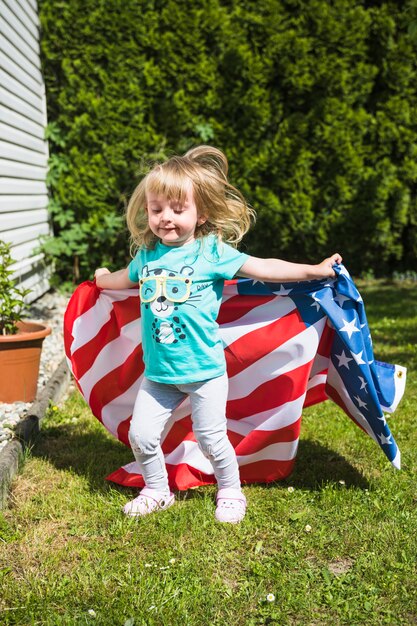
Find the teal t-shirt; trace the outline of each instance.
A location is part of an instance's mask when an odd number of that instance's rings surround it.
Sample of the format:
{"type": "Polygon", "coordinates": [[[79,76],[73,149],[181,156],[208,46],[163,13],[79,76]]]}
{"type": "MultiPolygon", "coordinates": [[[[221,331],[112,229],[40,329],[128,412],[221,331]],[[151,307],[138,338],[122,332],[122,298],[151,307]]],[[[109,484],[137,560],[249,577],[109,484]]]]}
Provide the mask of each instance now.
{"type": "Polygon", "coordinates": [[[225,372],[225,358],[216,320],[221,303],[224,280],[233,278],[247,259],[247,255],[220,241],[213,234],[180,247],[167,246],[158,241],[154,249],[141,248],[128,266],[130,281],[139,282],[141,301],[142,340],[145,368],[145,376],[154,381],[171,384],[180,384],[203,381],[220,376],[225,372]]]}

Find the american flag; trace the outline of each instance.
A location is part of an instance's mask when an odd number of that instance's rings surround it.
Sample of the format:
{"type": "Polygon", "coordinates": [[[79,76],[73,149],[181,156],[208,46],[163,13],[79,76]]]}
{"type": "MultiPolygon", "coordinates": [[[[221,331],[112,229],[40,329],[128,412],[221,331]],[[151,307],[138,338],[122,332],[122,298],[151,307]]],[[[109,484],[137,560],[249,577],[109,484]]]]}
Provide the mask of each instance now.
{"type": "MultiPolygon", "coordinates": [[[[384,415],[394,411],[404,392],[406,373],[405,367],[375,361],[362,299],[345,266],[335,266],[336,279],[280,284],[241,279],[226,281],[218,320],[226,357],[229,386],[227,409],[228,435],[236,451],[242,483],[269,482],[285,478],[291,473],[297,452],[303,408],[331,398],[355,423],[373,438],[396,468],[400,468],[400,453],[384,415]]],[[[113,435],[129,447],[128,432],[134,403],[143,374],[139,297],[137,289],[115,291],[101,290],[91,281],[78,286],[68,305],[64,320],[65,348],[69,366],[80,390],[94,414],[113,435]]],[[[171,488],[183,489],[215,482],[212,467],[199,449],[192,431],[189,402],[187,398],[176,410],[163,433],[162,442],[171,488]]],[[[134,461],[110,474],[107,479],[126,486],[143,486],[143,480],[134,461]]]]}

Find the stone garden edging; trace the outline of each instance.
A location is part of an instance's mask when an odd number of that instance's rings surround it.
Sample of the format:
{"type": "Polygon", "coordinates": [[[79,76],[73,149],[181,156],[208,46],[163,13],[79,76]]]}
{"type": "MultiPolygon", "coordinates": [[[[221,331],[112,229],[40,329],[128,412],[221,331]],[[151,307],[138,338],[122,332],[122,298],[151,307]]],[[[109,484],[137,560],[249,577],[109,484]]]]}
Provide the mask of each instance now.
{"type": "Polygon", "coordinates": [[[34,442],[40,431],[41,425],[51,402],[56,403],[62,398],[68,389],[71,380],[71,376],[65,357],[60,363],[30,408],[27,415],[17,424],[14,430],[14,438],[7,443],[0,451],[0,510],[4,509],[7,505],[11,484],[21,465],[25,449],[29,444],[34,442]]]}

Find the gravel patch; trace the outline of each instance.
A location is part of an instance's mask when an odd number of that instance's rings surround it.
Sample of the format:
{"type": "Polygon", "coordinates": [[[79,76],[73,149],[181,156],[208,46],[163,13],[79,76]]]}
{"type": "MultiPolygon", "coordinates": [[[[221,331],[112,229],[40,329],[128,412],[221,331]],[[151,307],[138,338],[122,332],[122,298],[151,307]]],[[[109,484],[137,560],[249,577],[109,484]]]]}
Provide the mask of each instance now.
{"type": "MultiPolygon", "coordinates": [[[[49,291],[31,305],[27,317],[28,319],[47,324],[51,327],[52,333],[44,339],[41,356],[40,369],[37,393],[38,397],[58,367],[64,357],[63,328],[63,316],[70,298],[54,291],[49,291]]],[[[14,436],[14,429],[28,414],[32,403],[17,402],[10,404],[0,403],[0,452],[14,436]]]]}

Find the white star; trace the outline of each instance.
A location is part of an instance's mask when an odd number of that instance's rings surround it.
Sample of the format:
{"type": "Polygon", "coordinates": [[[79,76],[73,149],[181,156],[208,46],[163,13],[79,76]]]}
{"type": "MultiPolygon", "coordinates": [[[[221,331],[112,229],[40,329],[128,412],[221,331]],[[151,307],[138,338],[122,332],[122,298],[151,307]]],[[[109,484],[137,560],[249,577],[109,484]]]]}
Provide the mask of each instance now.
{"type": "Polygon", "coordinates": [[[378,417],[377,419],[383,422],[384,427],[385,426],[387,422],[386,423],[386,419],[384,415],[381,416],[383,417],[378,417]]]}
{"type": "Polygon", "coordinates": [[[334,298],[334,301],[336,301],[342,309],[345,301],[349,301],[350,299],[350,298],[341,294],[337,294],[334,298]]]}
{"type": "Polygon", "coordinates": [[[275,295],[284,296],[288,295],[292,290],[293,289],[285,289],[284,285],[282,283],[279,290],[273,292],[275,295]]]}
{"type": "Polygon", "coordinates": [[[391,444],[392,442],[390,440],[392,436],[391,434],[387,437],[386,437],[383,435],[378,435],[378,436],[380,439],[381,444],[391,444]]]}
{"type": "Polygon", "coordinates": [[[353,360],[353,359],[346,356],[344,351],[343,349],[341,355],[334,355],[339,359],[339,363],[338,366],[340,367],[345,366],[348,370],[349,368],[349,364],[348,366],[349,361],[353,360]]]}
{"type": "Polygon", "coordinates": [[[363,377],[360,376],[358,377],[361,382],[361,385],[360,390],[365,389],[366,392],[367,383],[368,384],[363,377]]]}
{"type": "Polygon", "coordinates": [[[348,277],[350,277],[350,275],[346,268],[344,266],[340,266],[340,270],[339,275],[344,275],[348,277]]]}
{"type": "Polygon", "coordinates": [[[352,355],[358,365],[366,364],[366,363],[362,358],[363,351],[359,351],[361,352],[357,353],[358,354],[351,352],[352,355]]]}
{"type": "Polygon", "coordinates": [[[363,402],[359,396],[354,396],[355,399],[358,403],[359,408],[363,408],[367,409],[367,404],[363,402]]]}
{"type": "Polygon", "coordinates": [[[338,330],[341,330],[339,331],[347,332],[349,339],[350,339],[353,333],[356,332],[360,332],[360,331],[356,326],[356,320],[354,319],[350,322],[349,322],[343,318],[344,326],[338,330]]]}
{"type": "Polygon", "coordinates": [[[258,283],[263,284],[264,286],[265,282],[264,281],[257,279],[252,279],[253,286],[254,285],[258,283]]]}
{"type": "Polygon", "coordinates": [[[319,299],[315,297],[316,295],[316,291],[311,297],[316,301],[312,303],[311,306],[316,307],[316,310],[319,311],[320,309],[319,299]]]}

